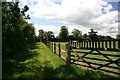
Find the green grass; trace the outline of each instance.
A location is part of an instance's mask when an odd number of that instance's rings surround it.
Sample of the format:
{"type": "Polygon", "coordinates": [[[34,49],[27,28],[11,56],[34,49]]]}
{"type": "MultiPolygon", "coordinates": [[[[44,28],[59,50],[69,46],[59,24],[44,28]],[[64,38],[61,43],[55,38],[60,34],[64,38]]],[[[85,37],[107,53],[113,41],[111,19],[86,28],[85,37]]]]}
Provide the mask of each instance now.
{"type": "MultiPolygon", "coordinates": [[[[90,57],[90,58],[97,58],[97,59],[109,60],[102,55],[92,55],[92,54],[88,54],[86,57],[90,57]]],[[[103,65],[109,63],[105,61],[93,60],[92,59],[86,59],[85,57],[84,60],[86,60],[87,62],[94,62],[94,63],[103,64],[103,65]]],[[[114,51],[99,51],[102,52],[103,54],[113,54],[113,55],[120,55],[120,52],[114,52],[114,51]]],[[[79,56],[81,57],[81,56],[83,56],[84,54],[82,54],[82,52],[90,52],[90,50],[84,50],[84,49],[73,49],[73,51],[80,51],[81,53],[79,53],[79,56]]],[[[117,69],[109,68],[108,67],[102,67],[102,69],[109,70],[109,71],[113,71],[113,72],[120,72],[120,70],[117,69]]],[[[60,43],[61,44],[61,49],[65,50],[65,45],[66,43],[63,42],[60,43]]],[[[106,56],[109,57],[110,59],[112,59],[112,60],[117,60],[120,57],[106,56]]],[[[110,66],[113,66],[113,67],[119,67],[117,65],[113,63],[113,64],[110,64],[110,66]]],[[[63,53],[63,52],[61,53],[62,56],[66,57],[66,53],[63,53]]],[[[77,56],[76,53],[73,52],[71,54],[77,56]]],[[[92,53],[97,53],[97,54],[100,54],[97,52],[96,51],[93,51],[92,53]]],[[[96,68],[99,67],[98,65],[92,65],[93,66],[96,67],[96,68]]],[[[76,61],[77,57],[72,57],[72,59],[75,59],[76,61]]],[[[104,72],[104,74],[108,74],[109,75],[109,73],[104,72]]],[[[81,64],[85,64],[81,62],[81,64]]],[[[118,76],[118,75],[114,75],[114,76],[118,76]]],[[[110,74],[110,75],[113,75],[113,74],[110,74]]],[[[57,45],[58,43],[56,43],[57,45]]],[[[58,46],[57,46],[58,47],[58,46]]],[[[57,50],[58,51],[58,50],[57,50]]],[[[73,61],[73,60],[72,60],[73,61]]],[[[119,77],[120,77],[120,76],[119,77]]]]}
{"type": "MultiPolygon", "coordinates": [[[[99,59],[108,60],[108,59],[101,55],[95,55],[89,54],[85,57],[95,58],[99,59]]],[[[101,64],[105,64],[109,62],[103,61],[101,61],[89,59],[84,58],[84,60],[86,60],[88,62],[92,62],[101,64]]],[[[84,54],[81,53],[84,52],[90,52],[90,50],[84,50],[78,49],[74,49],[74,51],[78,51],[82,52],[78,54],[80,57],[84,55],[84,54]]],[[[118,52],[104,51],[99,51],[102,52],[104,54],[110,54],[119,55],[120,53],[118,52]]],[[[103,69],[116,72],[120,72],[120,70],[106,67],[101,68],[103,69]]],[[[106,56],[113,60],[117,60],[119,57],[106,56]]],[[[114,64],[110,64],[110,66],[117,67],[119,67],[117,65],[113,63],[114,64]]],[[[97,65],[91,65],[97,68],[98,67],[100,66],[97,65]]],[[[75,55],[77,54],[73,52],[70,54],[75,55]]],[[[100,54],[95,51],[93,52],[92,53],[100,54]]],[[[77,57],[73,57],[73,59],[77,59],[77,57]]],[[[119,75],[114,75],[117,76],[119,75]]],[[[82,63],[81,62],[81,64],[82,64],[82,63]]],[[[106,72],[105,73],[106,75],[106,72]]],[[[107,74],[108,74],[108,73],[107,72],[107,74]]]]}
{"type": "Polygon", "coordinates": [[[109,76],[97,71],[83,69],[74,65],[68,65],[60,58],[55,54],[48,49],[43,43],[36,43],[34,47],[35,48],[32,48],[26,51],[22,51],[18,53],[19,54],[12,57],[14,58],[10,58],[8,59],[3,61],[3,78],[6,80],[6,78],[29,78],[31,80],[37,79],[37,80],[45,78],[67,78],[65,79],[72,78],[78,78],[91,79],[95,79],[97,78],[101,80],[102,79],[107,78],[112,79],[116,78],[117,80],[117,77],[111,76],[109,76]]]}

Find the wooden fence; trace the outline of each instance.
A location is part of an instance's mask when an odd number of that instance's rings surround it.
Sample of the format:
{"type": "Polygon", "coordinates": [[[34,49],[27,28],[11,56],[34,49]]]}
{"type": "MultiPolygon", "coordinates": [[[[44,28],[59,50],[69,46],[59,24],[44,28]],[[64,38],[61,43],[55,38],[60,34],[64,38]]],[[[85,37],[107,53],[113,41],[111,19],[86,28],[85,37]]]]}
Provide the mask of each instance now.
{"type": "Polygon", "coordinates": [[[110,41],[106,40],[101,40],[103,41],[79,41],[81,42],[75,41],[70,41],[70,44],[72,48],[77,49],[75,48],[84,49],[89,49],[90,50],[94,48],[101,50],[114,51],[120,51],[120,40],[108,40],[110,41]]]}
{"type": "Polygon", "coordinates": [[[49,49],[60,57],[64,60],[65,60],[67,64],[70,64],[71,59],[69,58],[71,58],[70,51],[70,44],[64,44],[60,43],[56,42],[58,43],[54,42],[47,42],[47,45],[49,49]],[[65,48],[63,49],[62,49],[63,46],[65,48]],[[61,47],[61,46],[62,46],[62,47],[61,47]]]}
{"type": "MultiPolygon", "coordinates": [[[[72,49],[71,51],[70,45],[71,47],[70,43],[67,43],[63,45],[62,43],[58,43],[57,41],[57,43],[53,42],[47,42],[47,46],[48,46],[50,50],[56,54],[64,60],[65,60],[67,64],[74,64],[90,68],[96,70],[98,70],[106,72],[120,75],[120,54],[114,54],[106,53],[108,54],[100,52],[99,49],[95,48],[92,48],[89,52],[79,51],[82,49],[72,49]],[[63,47],[66,49],[61,48],[63,47]],[[64,53],[65,55],[62,54],[64,53]],[[93,55],[91,56],[88,55],[93,55]],[[97,56],[95,57],[92,56],[97,56]]],[[[73,42],[75,43],[71,43],[73,44],[77,44],[77,42],[73,42]]],[[[74,46],[76,47],[78,46],[74,45],[73,48],[74,46]]]]}
{"type": "Polygon", "coordinates": [[[106,72],[120,75],[120,54],[113,54],[107,53],[103,53],[96,49],[92,49],[92,50],[88,52],[80,51],[79,50],[75,51],[73,50],[72,54],[71,55],[71,64],[74,64],[90,68],[96,70],[98,70],[106,72]]]}

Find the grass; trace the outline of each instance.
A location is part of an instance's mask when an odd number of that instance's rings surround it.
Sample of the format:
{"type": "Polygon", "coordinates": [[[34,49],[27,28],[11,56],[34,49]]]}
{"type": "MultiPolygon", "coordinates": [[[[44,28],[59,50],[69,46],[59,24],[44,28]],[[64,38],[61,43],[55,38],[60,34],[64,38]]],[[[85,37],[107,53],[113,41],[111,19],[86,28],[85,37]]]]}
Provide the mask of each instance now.
{"type": "Polygon", "coordinates": [[[55,54],[48,49],[43,43],[36,43],[34,47],[33,45],[33,48],[29,49],[26,51],[22,51],[17,53],[17,55],[13,56],[13,57],[6,60],[3,60],[3,79],[7,79],[12,78],[18,79],[19,78],[28,78],[29,80],[49,78],[61,78],[68,79],[70,78],[75,79],[79,78],[83,79],[96,79],[97,77],[97,80],[106,79],[117,79],[117,77],[111,76],[106,75],[98,71],[89,70],[81,69],[81,68],[74,65],[68,65],[60,58],[55,54]]]}
{"type": "MultiPolygon", "coordinates": [[[[89,54],[85,57],[95,58],[105,60],[109,60],[106,58],[102,55],[97,55],[89,54]]],[[[88,62],[93,62],[99,64],[104,64],[102,65],[109,63],[105,61],[94,60],[85,58],[83,59],[86,60],[88,62]]],[[[101,53],[106,54],[120,55],[120,52],[108,51],[100,51],[101,53]]],[[[90,52],[90,50],[78,49],[73,49],[73,51],[78,51],[82,53],[79,53],[79,55],[80,57],[84,55],[82,52],[90,52]]],[[[102,67],[102,69],[107,70],[114,72],[118,72],[119,74],[120,70],[119,69],[115,69],[106,67],[102,67]]],[[[61,49],[64,50],[65,50],[65,44],[67,43],[63,42],[60,42],[61,46],[61,49]]],[[[119,59],[119,57],[111,56],[106,56],[113,60],[115,60],[119,59]]],[[[65,52],[61,52],[61,54],[62,56],[66,57],[66,53],[65,52]]],[[[117,67],[119,67],[115,64],[114,63],[110,64],[110,66],[117,67]]],[[[70,54],[77,56],[77,54],[73,52],[70,54]]],[[[79,57],[73,57],[71,58],[76,60],[78,58],[79,57]]],[[[97,68],[98,67],[100,66],[98,65],[91,65],[97,68]]],[[[95,51],[91,52],[94,53],[99,54],[99,53],[95,51]]],[[[109,75],[108,71],[107,74],[105,71],[104,73],[109,75]]],[[[120,77],[119,75],[113,75],[116,76],[120,77]]],[[[82,63],[82,62],[79,64],[84,64],[86,63],[82,63]]],[[[58,42],[55,44],[58,45],[58,42]]],[[[112,75],[114,74],[109,74],[112,75]]],[[[58,46],[57,45],[57,47],[58,47],[58,46]]],[[[57,51],[58,53],[58,50],[57,51]]],[[[72,60],[72,61],[73,61],[74,60],[72,60]]]]}
{"type": "MultiPolygon", "coordinates": [[[[103,64],[103,65],[109,63],[105,61],[98,61],[98,60],[87,59],[87,58],[84,58],[84,60],[86,60],[87,62],[94,62],[94,63],[103,64]]],[[[108,60],[109,60],[101,55],[93,55],[93,54],[89,54],[86,57],[90,57],[90,58],[97,58],[97,59],[108,60]]],[[[82,54],[82,52],[90,52],[90,50],[81,50],[81,49],[74,49],[74,51],[78,51],[81,52],[81,53],[78,54],[80,57],[83,56],[84,54],[82,54]]],[[[120,71],[119,69],[113,69],[113,68],[104,67],[102,69],[104,69],[104,70],[109,70],[109,71],[118,72],[119,73],[120,71]]],[[[114,54],[114,55],[119,55],[119,52],[101,51],[103,54],[114,54]]],[[[119,59],[119,57],[112,57],[112,56],[108,56],[110,59],[115,60],[119,59]]],[[[110,66],[113,66],[113,67],[119,67],[115,64],[114,63],[110,64],[110,66]]],[[[97,68],[97,67],[100,67],[98,65],[91,65],[97,68]]],[[[76,55],[76,53],[73,52],[71,54],[73,55],[76,55]]],[[[73,59],[75,59],[76,61],[77,57],[73,57],[73,59]]],[[[99,54],[95,51],[93,53],[99,54]]],[[[110,74],[110,73],[106,73],[106,72],[104,72],[105,74],[110,74]]],[[[119,75],[114,75],[114,76],[119,76],[120,77],[119,75]]],[[[82,63],[81,63],[82,64],[82,63]]],[[[112,74],[113,75],[113,74],[112,74]]]]}

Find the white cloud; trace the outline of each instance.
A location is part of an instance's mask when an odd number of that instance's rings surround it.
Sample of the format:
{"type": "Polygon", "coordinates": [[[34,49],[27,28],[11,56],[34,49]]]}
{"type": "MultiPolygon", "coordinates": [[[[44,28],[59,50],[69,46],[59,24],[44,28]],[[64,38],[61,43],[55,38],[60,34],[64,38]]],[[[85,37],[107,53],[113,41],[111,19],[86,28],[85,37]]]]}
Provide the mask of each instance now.
{"type": "MultiPolygon", "coordinates": [[[[55,36],[59,36],[58,35],[60,31],[61,27],[62,26],[64,25],[59,26],[47,25],[35,25],[37,24],[34,25],[36,30],[36,35],[40,34],[38,32],[38,30],[43,29],[45,31],[53,31],[55,36]]],[[[88,33],[90,31],[90,27],[89,29],[85,27],[77,25],[65,25],[68,29],[69,34],[71,34],[72,30],[74,29],[78,29],[83,32],[81,33],[83,34],[88,33]]]]}
{"type": "MultiPolygon", "coordinates": [[[[48,20],[56,21],[60,21],[64,23],[65,22],[72,24],[75,24],[71,26],[74,26],[74,28],[79,25],[83,27],[80,27],[80,29],[84,31],[85,30],[90,30],[88,29],[92,28],[99,31],[99,33],[105,35],[112,34],[113,31],[115,32],[117,28],[116,23],[115,24],[114,20],[117,20],[118,16],[118,11],[111,11],[112,9],[112,5],[102,0],[60,0],[62,1],[61,4],[57,4],[53,3],[57,0],[36,0],[33,2],[38,2],[34,5],[35,4],[29,4],[28,3],[29,2],[25,2],[25,0],[22,0],[24,5],[25,4],[28,4],[30,9],[27,13],[35,17],[40,18],[44,18],[48,20]],[[105,13],[107,14],[103,14],[103,12],[105,13]],[[112,27],[112,31],[113,30],[112,32],[111,29],[112,27]]],[[[59,32],[56,32],[60,30],[61,29],[57,27],[52,25],[39,25],[39,28],[43,28],[47,30],[53,28],[55,29],[55,34],[59,32]],[[40,27],[40,26],[44,26],[45,27],[40,27]],[[52,28],[49,28],[50,27],[52,28]]],[[[72,29],[73,27],[69,26],[68,25],[69,29],[72,29]]],[[[38,26],[37,27],[38,29],[38,26]]]]}
{"type": "MultiPolygon", "coordinates": [[[[117,33],[118,33],[118,27],[117,29],[118,24],[117,23],[113,24],[109,27],[111,28],[107,27],[97,30],[97,29],[94,30],[98,32],[98,36],[99,34],[102,35],[106,35],[111,36],[115,38],[117,33]]],[[[53,31],[55,36],[57,36],[59,33],[62,25],[60,26],[46,25],[36,25],[35,23],[34,27],[35,26],[37,36],[39,34],[38,31],[38,30],[43,29],[45,31],[53,31]]],[[[84,34],[90,32],[90,28],[82,27],[84,26],[74,25],[64,25],[67,26],[69,33],[70,35],[73,29],[75,29],[75,28],[80,30],[81,32],[82,30],[82,34],[84,34]]]]}
{"type": "Polygon", "coordinates": [[[60,27],[51,25],[35,25],[37,24],[34,25],[36,30],[36,35],[40,34],[38,32],[38,30],[43,29],[45,31],[53,31],[55,36],[57,36],[60,30],[60,27]]]}

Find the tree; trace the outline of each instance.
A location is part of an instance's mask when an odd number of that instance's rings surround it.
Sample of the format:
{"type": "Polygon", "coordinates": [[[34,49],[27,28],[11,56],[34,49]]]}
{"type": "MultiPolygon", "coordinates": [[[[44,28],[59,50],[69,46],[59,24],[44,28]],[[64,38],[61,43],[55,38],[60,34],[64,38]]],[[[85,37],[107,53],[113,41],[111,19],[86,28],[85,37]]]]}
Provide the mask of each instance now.
{"type": "Polygon", "coordinates": [[[48,31],[47,33],[47,37],[48,41],[53,41],[55,37],[53,32],[52,31],[48,31]]]}
{"type": "Polygon", "coordinates": [[[117,40],[120,40],[120,36],[119,33],[116,37],[117,40]]]}
{"type": "Polygon", "coordinates": [[[75,40],[73,36],[74,35],[69,35],[69,39],[71,40],[75,40]]]}
{"type": "Polygon", "coordinates": [[[83,40],[91,40],[89,36],[87,34],[83,34],[82,39],[83,40]]]}
{"type": "Polygon", "coordinates": [[[41,42],[46,41],[53,41],[55,37],[54,38],[54,33],[51,31],[45,31],[42,29],[38,30],[39,32],[39,37],[40,41],[43,41],[41,42]]]}
{"type": "Polygon", "coordinates": [[[40,41],[43,41],[44,34],[44,30],[42,29],[38,30],[39,32],[39,37],[40,41]]]}
{"type": "Polygon", "coordinates": [[[29,43],[29,44],[34,42],[35,40],[35,30],[32,24],[28,24],[28,25],[24,27],[23,31],[24,33],[24,37],[25,41],[29,43]]]}
{"type": "Polygon", "coordinates": [[[81,40],[82,33],[83,32],[79,31],[79,29],[73,29],[72,32],[72,34],[75,40],[79,40],[77,41],[81,40]]]}
{"type": "Polygon", "coordinates": [[[105,40],[112,40],[114,39],[110,36],[105,36],[105,40]]]}
{"type": "Polygon", "coordinates": [[[68,39],[68,33],[69,35],[68,30],[66,26],[61,26],[61,28],[60,32],[58,36],[60,41],[68,41],[69,37],[68,39]]]}
{"type": "Polygon", "coordinates": [[[88,32],[89,36],[89,38],[93,41],[94,41],[98,40],[97,31],[96,33],[93,29],[89,29],[92,31],[88,32]]]}
{"type": "Polygon", "coordinates": [[[34,37],[33,36],[35,36],[34,28],[32,24],[31,26],[25,19],[29,19],[25,16],[27,16],[25,13],[28,12],[26,11],[30,9],[28,8],[24,7],[23,10],[20,9],[18,5],[20,3],[16,2],[9,2],[11,3],[6,2],[2,2],[2,42],[3,40],[2,44],[3,42],[2,47],[3,55],[4,59],[6,55],[8,58],[8,54],[10,56],[14,56],[12,55],[17,53],[17,52],[22,50],[23,49],[27,48],[26,46],[31,44],[26,43],[26,42],[25,38],[29,39],[30,42],[28,43],[33,43],[33,41],[32,41],[34,37]],[[24,13],[24,16],[22,12],[22,10],[24,13]],[[30,38],[28,37],[32,36],[31,38],[30,38]],[[31,39],[31,42],[30,40],[31,39]]]}

